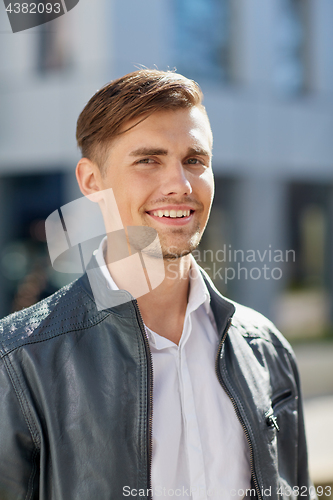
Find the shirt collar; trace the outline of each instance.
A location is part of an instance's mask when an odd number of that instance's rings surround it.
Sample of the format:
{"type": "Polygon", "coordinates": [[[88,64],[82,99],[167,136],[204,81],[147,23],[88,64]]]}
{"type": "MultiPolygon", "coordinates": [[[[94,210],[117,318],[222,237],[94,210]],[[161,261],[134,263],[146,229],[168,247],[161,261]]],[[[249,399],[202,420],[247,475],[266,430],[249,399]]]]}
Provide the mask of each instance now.
{"type": "Polygon", "coordinates": [[[199,266],[192,255],[191,256],[190,283],[190,290],[188,303],[187,310],[189,314],[197,309],[203,304],[207,313],[209,312],[210,308],[210,295],[204,280],[199,266]]]}
{"type": "Polygon", "coordinates": [[[119,288],[114,281],[110,273],[106,264],[105,257],[107,245],[107,236],[105,236],[102,240],[100,244],[98,249],[93,252],[93,254],[95,257],[99,267],[105,278],[110,289],[113,290],[119,290],[119,288]]]}

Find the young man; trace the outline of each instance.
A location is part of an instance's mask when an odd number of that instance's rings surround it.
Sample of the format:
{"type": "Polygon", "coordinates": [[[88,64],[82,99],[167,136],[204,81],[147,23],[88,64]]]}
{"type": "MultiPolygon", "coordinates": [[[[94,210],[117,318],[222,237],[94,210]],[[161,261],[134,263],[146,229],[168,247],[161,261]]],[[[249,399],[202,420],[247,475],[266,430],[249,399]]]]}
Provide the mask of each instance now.
{"type": "MultiPolygon", "coordinates": [[[[77,139],[83,155],[77,166],[77,178],[82,194],[99,201],[108,232],[92,261],[90,273],[38,304],[2,320],[0,379],[0,500],[38,499],[49,500],[118,500],[125,497],[180,497],[194,500],[254,497],[261,499],[309,498],[314,497],[308,475],[306,446],[298,376],[294,356],[288,343],[267,319],[253,311],[224,299],[196,263],[190,254],[198,245],[208,219],[214,192],[214,183],[211,165],[212,135],[199,87],[192,81],[171,72],[141,70],[110,83],[92,97],[78,118],[77,139]],[[133,286],[126,266],[114,265],[114,243],[110,211],[103,197],[111,188],[124,229],[135,226],[155,230],[159,238],[165,274],[161,283],[147,293],[106,308],[96,306],[90,283],[92,278],[107,293],[119,296],[133,286]]],[[[151,249],[149,260],[159,259],[151,249]]]]}

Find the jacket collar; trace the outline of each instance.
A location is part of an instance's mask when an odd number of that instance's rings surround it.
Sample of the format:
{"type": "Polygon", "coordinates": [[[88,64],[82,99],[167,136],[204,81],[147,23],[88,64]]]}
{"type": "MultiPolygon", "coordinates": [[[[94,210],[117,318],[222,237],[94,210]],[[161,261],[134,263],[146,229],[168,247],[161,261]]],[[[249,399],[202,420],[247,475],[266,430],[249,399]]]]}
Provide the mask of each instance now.
{"type": "MultiPolygon", "coordinates": [[[[126,316],[128,315],[129,306],[134,300],[130,293],[122,290],[113,291],[108,287],[107,282],[94,257],[93,257],[88,265],[86,273],[80,278],[80,283],[90,297],[95,303],[98,310],[107,310],[114,313],[126,316]]],[[[235,306],[229,301],[224,298],[216,288],[207,274],[202,268],[198,266],[208,290],[211,299],[210,303],[219,335],[224,331],[230,318],[232,317],[235,311],[235,306]]]]}

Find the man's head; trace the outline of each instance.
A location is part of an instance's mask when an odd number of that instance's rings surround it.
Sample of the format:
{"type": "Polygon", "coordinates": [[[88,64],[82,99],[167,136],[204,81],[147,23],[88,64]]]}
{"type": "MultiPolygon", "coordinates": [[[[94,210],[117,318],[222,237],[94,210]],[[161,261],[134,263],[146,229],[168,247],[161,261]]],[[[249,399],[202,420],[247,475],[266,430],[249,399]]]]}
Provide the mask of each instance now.
{"type": "Polygon", "coordinates": [[[112,187],[124,226],[133,225],[151,226],[157,230],[165,257],[185,254],[193,250],[198,244],[208,219],[214,190],[211,162],[212,135],[205,109],[202,104],[202,92],[195,82],[175,73],[152,70],[140,70],[125,76],[105,86],[92,97],[79,117],[77,127],[77,140],[83,156],[77,167],[77,177],[82,192],[86,195],[112,187]]]}

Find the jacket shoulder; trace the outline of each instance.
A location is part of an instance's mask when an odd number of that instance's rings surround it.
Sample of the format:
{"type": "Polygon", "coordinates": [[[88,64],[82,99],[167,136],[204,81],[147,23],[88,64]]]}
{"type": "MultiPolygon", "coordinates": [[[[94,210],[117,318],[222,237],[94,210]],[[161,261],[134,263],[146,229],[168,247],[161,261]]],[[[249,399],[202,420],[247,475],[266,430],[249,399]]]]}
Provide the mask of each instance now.
{"type": "Polygon", "coordinates": [[[292,353],[292,349],[289,343],[279,330],[276,327],[272,321],[257,311],[249,307],[233,302],[235,309],[235,313],[232,319],[232,325],[240,331],[243,337],[256,338],[260,338],[265,341],[272,343],[277,347],[282,347],[292,353]]]}
{"type": "Polygon", "coordinates": [[[14,313],[0,320],[0,358],[12,351],[26,344],[40,342],[68,332],[83,329],[94,325],[106,315],[105,311],[98,312],[94,302],[81,285],[81,278],[62,288],[52,295],[30,307],[14,313]]]}

